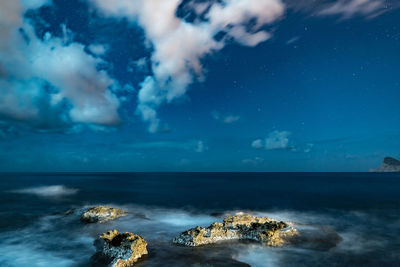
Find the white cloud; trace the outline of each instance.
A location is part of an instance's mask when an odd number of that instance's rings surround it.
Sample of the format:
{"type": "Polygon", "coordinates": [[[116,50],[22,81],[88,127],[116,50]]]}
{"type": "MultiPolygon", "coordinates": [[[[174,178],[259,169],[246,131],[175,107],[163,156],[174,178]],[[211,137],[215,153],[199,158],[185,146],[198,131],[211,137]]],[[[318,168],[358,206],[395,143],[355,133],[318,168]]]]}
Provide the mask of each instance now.
{"type": "Polygon", "coordinates": [[[195,152],[201,153],[207,151],[208,149],[208,148],[204,142],[200,140],[197,143],[197,145],[195,149],[195,152]]]}
{"type": "Polygon", "coordinates": [[[118,86],[116,82],[108,76],[106,72],[98,70],[97,65],[102,61],[86,53],[83,45],[71,42],[67,36],[68,30],[64,26],[65,38],[52,38],[51,34],[46,34],[43,41],[37,38],[31,26],[27,21],[23,21],[23,14],[29,8],[36,8],[48,1],[25,1],[5,0],[1,2],[0,21],[0,66],[2,73],[0,80],[0,117],[21,121],[45,121],[50,118],[55,119],[55,113],[62,112],[60,106],[67,103],[70,107],[69,111],[58,119],[64,121],[69,120],[74,123],[89,123],[109,125],[119,123],[118,111],[119,101],[110,89],[114,86],[118,86]],[[48,87],[54,87],[49,93],[48,87]]]}
{"type": "Polygon", "coordinates": [[[314,144],[310,143],[309,144],[308,143],[304,149],[304,153],[308,153],[312,151],[312,149],[314,146],[314,144]]]}
{"type": "Polygon", "coordinates": [[[258,140],[254,140],[251,145],[253,148],[259,149],[264,148],[264,141],[261,139],[256,139],[258,140]]]}
{"type": "Polygon", "coordinates": [[[101,56],[105,54],[107,51],[107,47],[101,44],[93,44],[88,47],[88,48],[93,54],[97,56],[101,56]]]}
{"type": "Polygon", "coordinates": [[[233,115],[229,114],[223,115],[216,111],[212,111],[211,114],[211,115],[216,121],[220,121],[227,124],[230,124],[240,120],[241,117],[237,115],[233,115]]]}
{"type": "Polygon", "coordinates": [[[256,149],[273,150],[285,150],[297,153],[309,153],[314,150],[316,144],[312,143],[308,143],[300,145],[296,144],[292,141],[289,138],[291,134],[289,131],[279,131],[275,130],[268,134],[267,138],[261,139],[257,139],[252,142],[251,146],[256,149]]]}
{"type": "Polygon", "coordinates": [[[329,15],[340,15],[343,19],[347,19],[352,17],[362,15],[360,16],[374,17],[386,11],[387,6],[384,0],[339,0],[329,5],[318,12],[318,15],[324,16],[329,15]]]}
{"type": "Polygon", "coordinates": [[[119,104],[117,97],[109,90],[114,82],[107,74],[106,72],[97,70],[96,65],[101,61],[85,53],[83,45],[74,43],[65,47],[58,39],[54,39],[47,42],[38,42],[36,47],[29,55],[35,58],[31,61],[35,76],[46,80],[59,89],[58,93],[54,94],[55,104],[62,99],[67,99],[73,106],[69,113],[72,121],[77,122],[104,124],[115,124],[119,122],[119,117],[117,111],[119,104]]]}
{"type": "Polygon", "coordinates": [[[229,115],[225,117],[223,121],[225,122],[223,123],[227,123],[229,124],[237,121],[240,120],[240,116],[229,115]]]}
{"type": "Polygon", "coordinates": [[[287,149],[289,148],[289,137],[291,133],[287,131],[278,131],[276,130],[272,132],[263,140],[261,139],[254,140],[251,145],[253,148],[260,149],[272,150],[287,149]]]}
{"type": "Polygon", "coordinates": [[[373,18],[388,12],[400,8],[400,2],[397,0],[338,0],[334,1],[330,0],[284,0],[288,10],[289,9],[293,10],[296,12],[301,12],[315,16],[337,16],[344,20],[345,19],[349,19],[355,17],[373,18]]]}
{"type": "Polygon", "coordinates": [[[290,45],[297,42],[300,38],[300,36],[297,36],[293,37],[286,42],[287,45],[290,45]]]}
{"type": "Polygon", "coordinates": [[[135,70],[142,71],[148,71],[148,59],[146,57],[142,57],[135,61],[132,61],[128,66],[128,72],[134,72],[135,70]]]}
{"type": "Polygon", "coordinates": [[[192,82],[203,78],[203,67],[200,60],[206,55],[222,49],[227,39],[232,38],[238,43],[248,46],[254,46],[270,38],[270,34],[260,28],[277,20],[284,13],[284,4],[279,0],[226,0],[219,2],[191,4],[197,13],[205,12],[206,21],[197,21],[190,23],[176,16],[176,11],[182,0],[139,0],[135,1],[123,0],[90,0],[107,16],[124,17],[136,22],[144,29],[147,40],[152,44],[154,51],[151,57],[151,62],[153,75],[145,78],[138,99],[138,112],[144,120],[150,123],[149,130],[152,132],[157,131],[160,123],[156,111],[161,104],[170,102],[186,94],[187,88],[192,82]],[[226,36],[218,41],[214,39],[215,35],[221,32],[225,32],[226,36]],[[244,26],[251,21],[255,23],[250,30],[244,26]]]}
{"type": "Polygon", "coordinates": [[[269,134],[269,135],[265,140],[265,148],[269,150],[274,149],[284,149],[288,148],[289,144],[289,140],[288,137],[289,137],[291,133],[287,131],[273,131],[273,132],[269,134]]]}

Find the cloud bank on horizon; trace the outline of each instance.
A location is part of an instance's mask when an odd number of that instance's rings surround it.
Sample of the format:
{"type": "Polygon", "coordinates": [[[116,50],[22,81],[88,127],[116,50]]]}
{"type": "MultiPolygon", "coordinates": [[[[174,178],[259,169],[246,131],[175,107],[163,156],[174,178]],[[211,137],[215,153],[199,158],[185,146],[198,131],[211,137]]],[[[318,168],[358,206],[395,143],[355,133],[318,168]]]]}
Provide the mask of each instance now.
{"type": "MultiPolygon", "coordinates": [[[[269,40],[273,34],[279,34],[279,29],[275,30],[277,22],[285,19],[288,9],[299,10],[321,16],[337,16],[342,19],[348,19],[355,16],[376,17],[388,10],[386,1],[378,0],[342,0],[334,2],[324,1],[314,6],[311,1],[252,0],[194,1],[172,0],[168,1],[158,0],[88,0],[90,5],[97,10],[99,16],[127,21],[141,28],[145,36],[145,44],[151,52],[149,58],[144,60],[142,66],[148,61],[151,68],[150,73],[138,85],[136,113],[147,123],[149,132],[157,132],[163,127],[157,112],[160,107],[185,96],[191,84],[206,80],[206,70],[202,63],[202,58],[214,55],[230,44],[235,43],[245,47],[254,47],[269,40]],[[192,17],[179,16],[177,10],[183,10],[192,17]]],[[[110,126],[119,124],[122,120],[120,110],[126,98],[118,94],[124,85],[100,66],[109,64],[101,56],[107,53],[106,46],[97,43],[86,46],[76,41],[73,37],[74,33],[64,26],[62,38],[47,33],[44,38],[39,38],[35,33],[34,27],[24,15],[29,10],[52,4],[50,0],[21,1],[3,0],[0,5],[0,119],[7,122],[26,125],[42,130],[62,129],[81,124],[110,126]]],[[[223,123],[232,123],[241,119],[238,115],[217,116],[223,123]]]]}

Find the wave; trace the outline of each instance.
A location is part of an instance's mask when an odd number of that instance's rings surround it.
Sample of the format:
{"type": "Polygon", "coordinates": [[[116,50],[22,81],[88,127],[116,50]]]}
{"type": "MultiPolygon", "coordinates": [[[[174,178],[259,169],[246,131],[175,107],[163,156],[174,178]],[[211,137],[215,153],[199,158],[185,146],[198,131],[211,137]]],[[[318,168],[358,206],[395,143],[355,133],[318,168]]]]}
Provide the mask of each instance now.
{"type": "MultiPolygon", "coordinates": [[[[83,211],[92,206],[73,206],[73,212],[66,214],[62,209],[58,215],[47,215],[40,218],[25,228],[17,231],[0,233],[0,266],[87,266],[91,264],[91,256],[96,252],[92,242],[101,234],[111,229],[117,229],[121,232],[127,231],[142,235],[149,243],[150,256],[145,261],[146,266],[191,266],[198,264],[213,266],[290,266],[303,264],[309,266],[325,266],[329,265],[346,266],[355,261],[358,265],[363,266],[359,259],[366,259],[377,265],[382,262],[387,263],[393,263],[395,256],[389,254],[393,251],[393,247],[388,247],[382,238],[387,236],[378,225],[382,224],[381,217],[370,214],[348,211],[332,211],[325,213],[293,211],[254,211],[249,213],[296,222],[308,239],[304,240],[316,246],[297,245],[278,248],[273,248],[250,242],[232,242],[228,245],[222,243],[207,247],[200,247],[195,249],[176,246],[170,241],[179,233],[197,225],[206,226],[216,221],[221,221],[226,213],[236,213],[236,211],[228,211],[224,214],[216,215],[210,211],[205,211],[182,209],[171,209],[151,206],[135,205],[116,205],[112,203],[101,203],[101,205],[109,205],[127,210],[129,215],[120,219],[102,224],[82,224],[79,219],[83,211]],[[327,246],[332,238],[331,232],[320,232],[326,228],[316,228],[317,225],[328,225],[334,227],[343,239],[337,246],[327,246]],[[371,235],[370,229],[374,229],[376,235],[371,235]]],[[[390,233],[396,234],[398,226],[390,224],[385,224],[390,233]]],[[[29,188],[30,193],[34,188],[29,188]]]]}
{"type": "Polygon", "coordinates": [[[72,216],[58,215],[47,215],[40,218],[24,228],[12,231],[4,232],[0,232],[0,266],[21,266],[44,267],[50,266],[59,267],[86,266],[89,259],[90,255],[94,253],[93,242],[94,238],[81,231],[81,226],[76,222],[77,218],[72,216]]]}
{"type": "Polygon", "coordinates": [[[42,197],[60,197],[65,196],[72,195],[78,192],[78,189],[72,188],[67,187],[63,185],[52,185],[50,186],[43,186],[33,187],[16,190],[10,191],[14,193],[15,193],[36,195],[42,197]]]}
{"type": "Polygon", "coordinates": [[[63,267],[72,266],[77,263],[75,261],[61,256],[57,256],[50,252],[45,251],[37,249],[31,247],[32,243],[28,244],[11,244],[0,247],[1,256],[0,263],[1,265],[4,264],[4,266],[36,266],[40,267],[53,266],[63,267]]]}

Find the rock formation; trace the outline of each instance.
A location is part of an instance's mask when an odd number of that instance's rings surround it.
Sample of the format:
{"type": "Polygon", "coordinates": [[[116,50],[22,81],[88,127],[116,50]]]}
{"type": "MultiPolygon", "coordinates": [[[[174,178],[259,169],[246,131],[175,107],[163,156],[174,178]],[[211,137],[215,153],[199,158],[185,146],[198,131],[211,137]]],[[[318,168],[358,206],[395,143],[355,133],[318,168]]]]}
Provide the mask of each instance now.
{"type": "Polygon", "coordinates": [[[126,216],[127,214],[124,210],[120,209],[113,208],[108,206],[98,206],[89,209],[81,215],[81,220],[86,223],[95,223],[97,222],[102,223],[119,218],[119,217],[126,216]]]}
{"type": "Polygon", "coordinates": [[[131,266],[135,263],[144,255],[148,255],[147,248],[147,242],[141,236],[130,233],[131,232],[120,233],[116,230],[111,230],[106,233],[100,236],[101,245],[97,245],[98,252],[100,253],[110,261],[111,261],[110,266],[117,267],[127,267],[131,266]]]}
{"type": "Polygon", "coordinates": [[[252,240],[264,243],[270,246],[281,246],[292,237],[298,234],[297,230],[290,224],[282,221],[277,221],[267,217],[257,217],[246,214],[239,213],[238,215],[225,217],[222,223],[216,222],[205,228],[199,226],[188,230],[182,233],[173,240],[174,243],[189,246],[197,246],[215,243],[219,241],[230,240],[252,240]]]}
{"type": "Polygon", "coordinates": [[[400,161],[391,157],[385,157],[383,162],[380,168],[374,171],[381,172],[400,172],[400,161]]]}

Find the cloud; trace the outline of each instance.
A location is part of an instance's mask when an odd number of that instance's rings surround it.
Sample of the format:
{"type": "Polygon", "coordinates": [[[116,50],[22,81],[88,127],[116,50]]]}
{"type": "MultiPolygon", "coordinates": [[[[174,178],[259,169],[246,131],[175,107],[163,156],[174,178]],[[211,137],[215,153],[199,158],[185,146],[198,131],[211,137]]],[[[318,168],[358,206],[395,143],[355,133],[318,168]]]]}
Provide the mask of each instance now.
{"type": "Polygon", "coordinates": [[[101,56],[105,54],[107,51],[107,47],[101,44],[91,44],[93,45],[89,45],[88,49],[95,55],[97,56],[101,56]]]}
{"type": "Polygon", "coordinates": [[[34,57],[32,64],[35,71],[34,76],[44,79],[60,90],[52,96],[52,106],[58,103],[63,99],[67,99],[72,105],[69,115],[73,122],[78,122],[110,125],[119,123],[119,117],[117,110],[119,106],[119,102],[116,96],[110,89],[115,82],[109,77],[105,71],[97,70],[96,65],[102,62],[84,52],[84,46],[76,43],[65,46],[57,39],[38,43],[38,49],[29,54],[34,57]]]}
{"type": "Polygon", "coordinates": [[[254,157],[256,158],[243,159],[242,162],[244,164],[256,165],[260,164],[264,162],[264,159],[259,157],[254,157]]]}
{"type": "Polygon", "coordinates": [[[157,110],[162,104],[171,102],[176,99],[185,95],[189,85],[195,81],[203,79],[204,71],[200,60],[206,55],[221,50],[228,40],[233,40],[240,44],[247,46],[255,46],[269,39],[271,35],[261,27],[274,22],[282,16],[285,10],[284,5],[280,0],[255,0],[241,1],[235,0],[211,1],[207,3],[190,2],[190,7],[198,17],[204,17],[190,22],[176,16],[178,8],[183,4],[181,0],[139,0],[135,1],[119,0],[91,0],[104,15],[127,19],[140,25],[144,30],[147,40],[152,45],[153,51],[151,58],[152,75],[145,78],[142,84],[138,97],[138,103],[137,111],[141,116],[143,120],[149,122],[149,132],[156,132],[161,125],[157,115],[157,110]],[[218,40],[214,37],[221,33],[223,37],[218,40]]]}
{"type": "Polygon", "coordinates": [[[214,112],[211,112],[211,116],[217,121],[220,121],[227,124],[230,124],[240,120],[241,117],[237,115],[230,115],[232,114],[227,115],[223,115],[216,111],[212,111],[214,112]]]}
{"type": "Polygon", "coordinates": [[[254,140],[251,145],[253,148],[259,149],[264,148],[265,144],[264,146],[264,141],[261,139],[256,139],[258,140],[254,140]]]}
{"type": "Polygon", "coordinates": [[[290,148],[289,143],[289,137],[291,133],[287,131],[278,131],[276,130],[272,132],[264,139],[258,139],[253,141],[251,145],[252,147],[257,149],[274,150],[286,149],[290,148]]]}
{"type": "Polygon", "coordinates": [[[177,149],[198,152],[196,153],[201,153],[207,151],[208,147],[205,142],[201,140],[183,141],[172,141],[169,140],[165,141],[157,141],[137,143],[127,144],[126,143],[125,147],[129,147],[137,149],[177,149]]]}
{"type": "Polygon", "coordinates": [[[297,42],[300,38],[300,36],[297,36],[293,37],[286,42],[286,45],[290,45],[297,42]]]}
{"type": "Polygon", "coordinates": [[[204,152],[208,150],[208,148],[203,141],[199,140],[197,143],[197,146],[195,150],[196,152],[200,153],[204,152]]]}
{"type": "Polygon", "coordinates": [[[111,89],[119,84],[108,76],[107,72],[97,69],[98,64],[102,63],[101,59],[95,57],[85,52],[85,47],[81,44],[72,42],[65,26],[63,26],[64,38],[55,38],[47,32],[42,40],[38,38],[28,20],[24,20],[23,16],[27,9],[40,7],[48,1],[26,1],[4,0],[1,5],[0,24],[0,67],[1,71],[0,82],[0,119],[4,120],[30,124],[42,128],[60,127],[65,124],[84,123],[106,125],[113,125],[119,122],[118,108],[120,104],[118,99],[111,89]]]}
{"type": "Polygon", "coordinates": [[[143,57],[135,61],[132,61],[128,66],[128,72],[140,71],[145,72],[143,71],[148,71],[148,59],[145,57],[143,57]]]}
{"type": "Polygon", "coordinates": [[[312,149],[314,146],[314,144],[313,143],[309,143],[309,145],[308,143],[304,149],[304,153],[308,153],[312,151],[312,149]]]}
{"type": "Polygon", "coordinates": [[[321,0],[317,1],[313,0],[286,0],[287,9],[290,9],[296,12],[300,12],[313,15],[311,16],[339,16],[342,20],[357,17],[373,18],[400,7],[399,1],[395,0],[339,0],[335,1],[327,0],[321,0]]]}
{"type": "Polygon", "coordinates": [[[224,123],[228,123],[229,124],[237,121],[240,120],[240,116],[237,116],[230,115],[226,116],[223,120],[224,123]]]}
{"type": "Polygon", "coordinates": [[[382,0],[339,0],[325,7],[318,12],[318,15],[322,16],[337,15],[341,16],[344,20],[355,16],[365,16],[370,18],[381,14],[387,11],[387,5],[386,1],[382,0]]]}
{"type": "Polygon", "coordinates": [[[291,140],[289,138],[292,132],[286,131],[278,131],[276,130],[270,133],[269,133],[267,137],[263,139],[257,139],[252,142],[251,146],[256,149],[273,150],[286,150],[297,153],[309,153],[315,149],[315,143],[304,143],[296,144],[291,140]]]}

